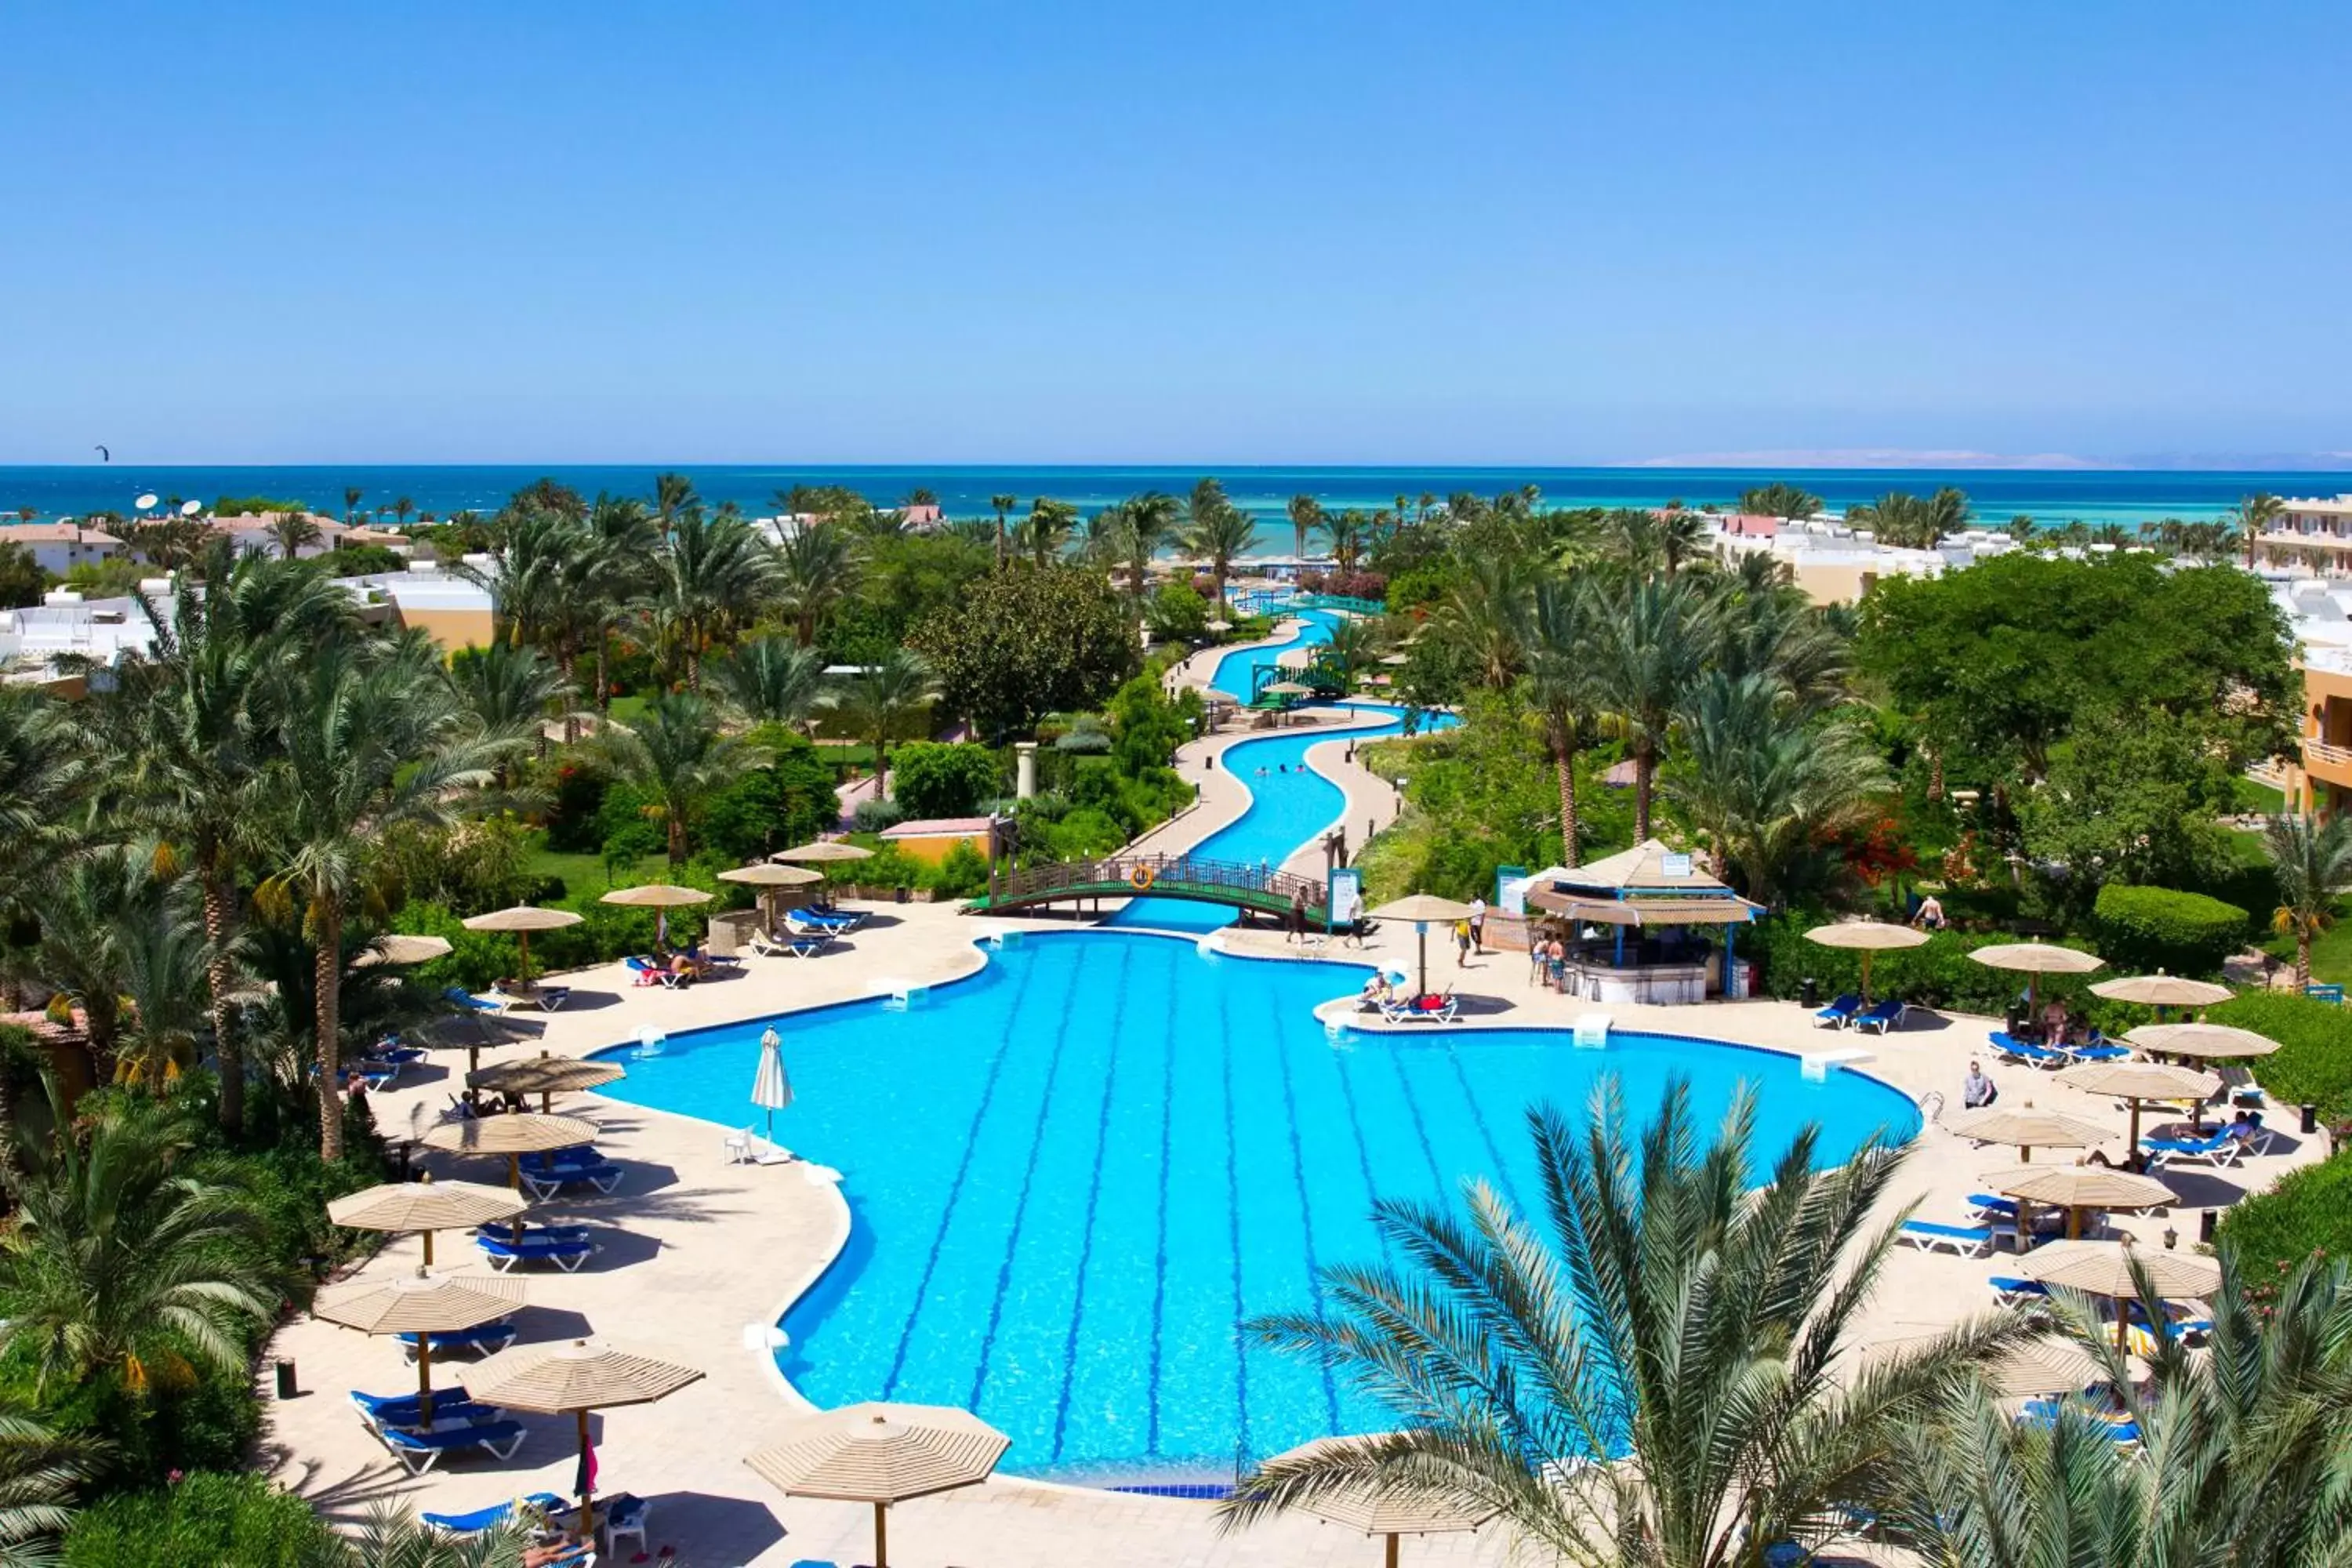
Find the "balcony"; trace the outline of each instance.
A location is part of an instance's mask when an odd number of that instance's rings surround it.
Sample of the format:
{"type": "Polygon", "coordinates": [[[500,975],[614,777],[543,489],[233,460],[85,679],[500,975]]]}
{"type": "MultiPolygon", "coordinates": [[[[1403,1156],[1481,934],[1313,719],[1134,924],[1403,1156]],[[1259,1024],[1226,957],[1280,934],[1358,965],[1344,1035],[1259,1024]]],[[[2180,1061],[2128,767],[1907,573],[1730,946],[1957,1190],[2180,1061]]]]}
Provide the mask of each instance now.
{"type": "Polygon", "coordinates": [[[2314,738],[2305,738],[2302,742],[2305,768],[2311,777],[2340,787],[2352,788],[2352,748],[2331,743],[2314,738]]]}

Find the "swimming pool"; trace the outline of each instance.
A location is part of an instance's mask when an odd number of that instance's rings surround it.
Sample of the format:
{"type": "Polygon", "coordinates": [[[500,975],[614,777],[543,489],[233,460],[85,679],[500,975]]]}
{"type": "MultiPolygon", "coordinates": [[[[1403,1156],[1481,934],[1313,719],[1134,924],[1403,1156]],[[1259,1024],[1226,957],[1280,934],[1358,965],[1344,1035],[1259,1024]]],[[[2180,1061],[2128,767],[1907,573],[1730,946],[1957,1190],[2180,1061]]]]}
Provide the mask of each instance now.
{"type": "MultiPolygon", "coordinates": [[[[1319,1267],[1381,1257],[1368,1215],[1376,1195],[1451,1199],[1464,1176],[1486,1176],[1523,1207],[1538,1202],[1523,1113],[1537,1100],[1580,1110],[1597,1074],[1616,1073],[1635,1115],[1647,1112],[1671,1073],[1691,1079],[1696,1114],[1711,1121],[1743,1079],[1760,1086],[1759,1149],[1776,1153],[1804,1121],[1824,1124],[1824,1157],[1840,1159],[1871,1131],[1916,1131],[1909,1100],[1874,1079],[1841,1073],[1807,1084],[1793,1058],[1718,1044],[1620,1033],[1604,1050],[1579,1050],[1557,1030],[1328,1036],[1310,1009],[1360,984],[1357,967],[1202,955],[1191,940],[1139,932],[1076,932],[1017,937],[975,978],[936,989],[905,1010],[866,1002],[780,1018],[796,1101],[778,1121],[781,1139],[840,1171],[854,1225],[845,1255],[788,1316],[781,1369],[819,1405],[879,1397],[970,1407],[1013,1437],[1005,1468],[1017,1473],[1092,1480],[1230,1479],[1234,1464],[1328,1432],[1377,1429],[1383,1417],[1307,1363],[1243,1346],[1235,1326],[1260,1312],[1318,1308],[1319,1267]]],[[[764,1020],[671,1037],[657,1055],[624,1047],[630,1076],[602,1091],[620,1100],[741,1126],[764,1020]]]]}

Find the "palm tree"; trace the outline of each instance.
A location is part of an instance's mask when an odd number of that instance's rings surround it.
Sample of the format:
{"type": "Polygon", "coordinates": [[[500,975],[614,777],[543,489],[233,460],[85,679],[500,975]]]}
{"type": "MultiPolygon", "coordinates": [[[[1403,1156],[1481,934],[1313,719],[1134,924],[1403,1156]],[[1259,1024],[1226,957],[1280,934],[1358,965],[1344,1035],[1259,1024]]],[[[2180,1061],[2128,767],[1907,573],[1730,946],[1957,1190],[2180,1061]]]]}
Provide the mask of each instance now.
{"type": "Polygon", "coordinates": [[[1060,555],[1078,521],[1078,509],[1071,503],[1048,498],[1040,498],[1033,501],[1031,512],[1020,526],[1021,539],[1037,568],[1043,570],[1060,555]]]}
{"type": "Polygon", "coordinates": [[[137,1083],[158,1095],[196,1061],[198,1042],[206,1019],[207,978],[211,964],[199,916],[184,893],[176,889],[146,901],[120,934],[121,984],[130,1005],[123,1019],[115,1069],[116,1081],[137,1083]]]}
{"type": "Polygon", "coordinates": [[[637,499],[599,495],[590,510],[585,528],[591,543],[575,581],[587,602],[594,657],[594,705],[600,713],[608,710],[611,693],[608,674],[611,639],[614,630],[638,610],[651,585],[655,558],[665,537],[652,512],[637,499]]]}
{"type": "Polygon", "coordinates": [[[62,1561],[57,1551],[58,1540],[71,1524],[73,1490],[88,1477],[92,1462],[105,1453],[105,1445],[86,1436],[60,1432],[19,1411],[0,1406],[0,1568],[50,1568],[62,1561]]]}
{"type": "Polygon", "coordinates": [[[343,491],[344,512],[343,520],[347,524],[351,522],[356,511],[363,492],[361,489],[354,487],[346,487],[343,491]]]}
{"type": "Polygon", "coordinates": [[[720,692],[736,710],[755,721],[801,726],[825,702],[824,679],[826,658],[818,649],[795,647],[782,638],[763,637],[740,646],[713,670],[720,692]]]}
{"type": "Polygon", "coordinates": [[[995,513],[995,565],[1000,572],[1007,565],[1009,559],[1009,543],[1006,517],[1017,503],[1017,497],[1010,494],[993,494],[990,499],[990,504],[995,513]]]}
{"type": "Polygon", "coordinates": [[[1221,615],[1227,609],[1226,585],[1234,560],[1245,553],[1256,540],[1256,526],[1247,514],[1221,500],[1213,510],[1193,515],[1184,537],[1184,547],[1207,562],[1221,615]]]}
{"type": "Polygon", "coordinates": [[[2265,826],[2264,843],[2274,872],[2279,900],[2272,918],[2274,931],[2296,938],[2295,983],[2299,990],[2310,984],[2312,946],[2316,936],[2334,923],[2336,895],[2352,878],[2352,814],[2338,813],[2319,823],[2307,815],[2275,816],[2265,826]]]}
{"type": "Polygon", "coordinates": [[[1636,772],[1634,837],[1641,842],[1651,837],[1653,795],[1658,762],[1675,708],[1696,678],[1710,639],[1702,605],[1685,583],[1653,580],[1622,583],[1602,604],[1588,655],[1601,699],[1613,728],[1625,739],[1636,772]]]}
{"type": "Polygon", "coordinates": [[[1965,493],[1947,486],[1927,499],[1903,492],[1889,492],[1875,502],[1849,508],[1846,520],[1853,528],[1873,530],[1877,542],[1895,548],[1933,549],[1941,539],[1964,530],[1968,524],[1970,510],[1965,493]]]}
{"type": "Polygon", "coordinates": [[[1713,845],[1727,877],[1738,879],[1749,898],[1768,903],[1786,873],[1811,844],[1855,817],[1872,795],[1888,786],[1876,750],[1848,724],[1832,723],[1807,728],[1780,683],[1761,672],[1734,678],[1719,668],[1708,671],[1684,705],[1680,728],[1689,765],[1669,783],[1669,794],[1713,845]]]}
{"type": "Polygon", "coordinates": [[[818,521],[790,529],[773,554],[776,592],[782,612],[794,623],[796,643],[803,647],[813,646],[819,621],[853,592],[858,579],[859,561],[855,536],[845,525],[818,521]]]}
{"type": "Polygon", "coordinates": [[[1523,637],[1528,698],[1539,718],[1555,768],[1559,800],[1563,866],[1579,866],[1580,826],[1575,774],[1575,760],[1596,738],[1600,704],[1585,647],[1595,635],[1593,595],[1578,578],[1549,578],[1537,584],[1530,596],[1523,637]]]}
{"type": "MultiPolygon", "coordinates": [[[[450,658],[449,679],[457,699],[482,735],[505,737],[537,734],[551,705],[568,696],[572,684],[535,649],[499,639],[485,647],[462,648],[450,658]]],[[[509,781],[502,766],[497,782],[503,787],[509,781]]]]}
{"type": "Polygon", "coordinates": [[[1484,685],[1496,691],[1508,690],[1525,658],[1524,636],[1531,582],[1521,557],[1496,552],[1473,555],[1465,564],[1465,571],[1447,591],[1433,619],[1441,636],[1467,657],[1484,685]]]}
{"type": "Polygon", "coordinates": [[[307,514],[299,510],[287,510],[274,514],[264,531],[265,534],[275,545],[280,557],[289,561],[296,560],[300,551],[319,545],[323,536],[320,529],[307,514]]]}
{"type": "Polygon", "coordinates": [[[488,1529],[455,1537],[422,1521],[414,1512],[379,1502],[355,1537],[335,1537],[319,1562],[306,1568],[520,1568],[532,1540],[527,1519],[514,1518],[488,1529]]]}
{"type": "Polygon", "coordinates": [[[2284,512],[2284,503],[2277,496],[2265,492],[2257,492],[2244,498],[2236,510],[2234,521],[2243,541],[2246,565],[2250,570],[2254,566],[2256,545],[2261,536],[2284,512]]]}
{"type": "Polygon", "coordinates": [[[357,626],[350,598],[314,572],[236,551],[226,541],[215,541],[205,559],[205,593],[176,595],[169,616],[142,595],[140,601],[153,635],[148,654],[118,669],[118,692],[110,708],[130,721],[109,770],[132,818],[161,838],[161,861],[193,874],[201,895],[212,1026],[220,1071],[219,1120],[232,1133],[242,1129],[245,1089],[242,1050],[229,998],[236,981],[233,954],[241,911],[236,872],[253,848],[257,781],[268,760],[271,693],[286,668],[320,645],[351,636],[357,626]]]}
{"type": "Polygon", "coordinates": [[[1177,537],[1180,505],[1174,498],[1157,491],[1146,491],[1119,505],[1115,544],[1129,571],[1129,597],[1139,602],[1144,596],[1150,563],[1155,555],[1177,537]]]}
{"type": "Polygon", "coordinates": [[[1307,555],[1310,536],[1321,527],[1323,513],[1319,501],[1311,495],[1301,493],[1292,497],[1286,506],[1286,512],[1294,531],[1294,556],[1302,561],[1307,555]]]}
{"type": "Polygon", "coordinates": [[[1801,521],[1811,519],[1823,509],[1822,498],[1797,486],[1779,481],[1744,490],[1738,500],[1738,510],[1742,514],[1801,521]]]}
{"type": "Polygon", "coordinates": [[[1381,655],[1382,640],[1377,623],[1363,616],[1348,616],[1339,617],[1331,627],[1326,643],[1318,652],[1316,668],[1330,670],[1336,677],[1341,695],[1352,692],[1360,678],[1370,671],[1381,655]]]}
{"type": "Polygon", "coordinates": [[[887,747],[908,713],[936,700],[940,693],[937,677],[929,663],[919,654],[902,647],[892,649],[880,662],[865,667],[847,680],[837,703],[856,727],[873,741],[877,798],[887,798],[888,784],[887,747]]]}
{"type": "Polygon", "coordinates": [[[655,476],[655,512],[661,532],[666,536],[682,516],[701,507],[700,500],[689,477],[674,471],[667,471],[655,476]]]}
{"type": "Polygon", "coordinates": [[[326,645],[283,681],[276,704],[275,752],[258,784],[260,833],[271,850],[272,871],[255,891],[256,906],[286,924],[299,919],[314,948],[317,1004],[315,1035],[322,1157],[331,1161],[342,1154],[339,1016],[342,935],[352,915],[379,892],[384,836],[405,825],[440,826],[455,819],[465,790],[489,783],[521,737],[484,732],[459,703],[429,643],[406,638],[380,649],[326,645]]]}
{"type": "Polygon", "coordinates": [[[1872,1224],[1906,1151],[1872,1139],[1839,1165],[1821,1162],[1817,1128],[1801,1128],[1768,1172],[1758,1168],[1755,1096],[1743,1087],[1711,1144],[1703,1142],[1685,1083],[1669,1084],[1654,1121],[1635,1137],[1615,1079],[1601,1079],[1582,1127],[1549,1106],[1529,1111],[1545,1210],[1526,1217],[1484,1181],[1465,1183],[1465,1216],[1391,1198],[1376,1204],[1373,1220],[1390,1254],[1409,1262],[1326,1269],[1323,1310],[1257,1321],[1248,1330],[1260,1343],[1309,1357],[1391,1409],[1401,1429],[1259,1465],[1222,1508],[1230,1525],[1359,1488],[1457,1497],[1496,1511],[1526,1540],[1581,1568],[1748,1568],[1773,1542],[1825,1540],[1841,1523],[1840,1507],[1874,1500],[1884,1450],[1969,1369],[2039,1331],[2022,1314],[1988,1315],[1916,1350],[1851,1369],[1856,1321],[1895,1242],[1900,1216],[1872,1224]]]}
{"type": "Polygon", "coordinates": [[[1670,581],[1686,562],[1703,557],[1713,526],[1705,514],[1687,510],[1674,510],[1658,519],[1655,536],[1664,574],[1670,581]]]}
{"type": "Polygon", "coordinates": [[[0,903],[45,877],[47,861],[42,851],[65,837],[71,807],[93,774],[87,746],[68,721],[65,710],[53,700],[26,686],[0,683],[0,840],[14,847],[0,858],[0,903]]]}
{"type": "Polygon", "coordinates": [[[682,659],[688,689],[699,692],[703,656],[755,619],[760,607],[776,584],[779,574],[760,536],[744,521],[722,517],[707,518],[698,510],[688,510],[670,525],[667,547],[656,554],[653,567],[652,598],[657,621],[664,626],[682,659]]]}
{"type": "Polygon", "coordinates": [[[185,1352],[221,1372],[246,1368],[246,1334],[268,1321],[278,1303],[250,1244],[258,1221],[245,1194],[194,1156],[198,1140],[189,1113],[171,1102],[114,1100],[68,1114],[55,1079],[47,1079],[55,1131],[43,1137],[22,1137],[6,1188],[17,1210],[16,1224],[0,1253],[0,1284],[12,1306],[0,1342],[29,1349],[44,1383],[117,1376],[130,1392],[141,1394],[155,1383],[185,1384],[191,1372],[185,1352]]]}
{"type": "Polygon", "coordinates": [[[1360,510],[1349,510],[1337,514],[1326,514],[1319,517],[1317,523],[1328,540],[1339,571],[1343,574],[1353,574],[1368,542],[1370,521],[1360,510]]]}
{"type": "Polygon", "coordinates": [[[752,769],[768,766],[772,760],[768,751],[723,731],[718,708],[695,693],[665,693],[649,703],[643,716],[631,723],[610,723],[598,738],[598,747],[620,778],[650,789],[659,795],[670,865],[682,867],[688,858],[690,821],[705,801],[752,769]]]}
{"type": "Polygon", "coordinates": [[[33,904],[40,930],[34,959],[38,974],[82,1013],[89,1049],[103,1068],[111,1068],[117,1054],[132,947],[142,927],[155,921],[164,893],[146,858],[123,845],[99,845],[47,868],[42,893],[33,904]]]}

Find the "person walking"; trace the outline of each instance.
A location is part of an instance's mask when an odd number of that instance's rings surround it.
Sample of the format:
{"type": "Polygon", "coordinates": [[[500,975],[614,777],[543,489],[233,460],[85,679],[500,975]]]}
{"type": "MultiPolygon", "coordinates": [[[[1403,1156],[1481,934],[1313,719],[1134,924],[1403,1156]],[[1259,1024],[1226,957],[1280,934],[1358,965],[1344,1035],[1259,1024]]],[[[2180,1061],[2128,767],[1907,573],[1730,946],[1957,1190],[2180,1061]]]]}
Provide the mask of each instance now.
{"type": "Polygon", "coordinates": [[[1466,961],[1472,950],[1471,928],[1467,920],[1455,921],[1454,933],[1457,949],[1457,969],[1466,968],[1466,961]]]}
{"type": "Polygon", "coordinates": [[[1484,955],[1484,929],[1487,913],[1487,907],[1483,898],[1474,898],[1469,907],[1468,926],[1473,951],[1484,955]]]}
{"type": "Polygon", "coordinates": [[[1305,940],[1307,929],[1306,902],[1303,890],[1295,890],[1292,897],[1288,918],[1289,929],[1286,939],[1286,944],[1299,942],[1305,940]]]}

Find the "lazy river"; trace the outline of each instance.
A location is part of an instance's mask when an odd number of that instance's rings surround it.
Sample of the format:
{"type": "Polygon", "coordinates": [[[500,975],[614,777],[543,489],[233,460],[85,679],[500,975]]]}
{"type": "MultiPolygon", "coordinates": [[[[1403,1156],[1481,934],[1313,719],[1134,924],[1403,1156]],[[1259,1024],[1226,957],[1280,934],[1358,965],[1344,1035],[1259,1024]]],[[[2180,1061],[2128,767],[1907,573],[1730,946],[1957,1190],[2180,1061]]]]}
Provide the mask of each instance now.
{"type": "MultiPolygon", "coordinates": [[[[1129,930],[1015,935],[972,977],[898,1004],[867,1001],[778,1016],[796,1096],[778,1136],[840,1172],[853,1222],[845,1253],[786,1316],[782,1371],[821,1406],[877,1398],[971,1408],[1013,1438],[1003,1468],[1019,1474],[1130,1484],[1230,1479],[1236,1464],[1327,1433],[1378,1429],[1384,1415],[1309,1363],[1248,1345],[1237,1326],[1257,1314],[1320,1309],[1319,1269],[1382,1256],[1369,1214],[1380,1196],[1451,1201],[1465,1177],[1486,1177],[1523,1207],[1538,1202],[1524,1114],[1537,1101],[1579,1109],[1600,1074],[1614,1074],[1637,1116],[1654,1105],[1672,1075],[1688,1079],[1702,1123],[1717,1117],[1742,1081],[1759,1089],[1759,1150],[1775,1154],[1804,1122],[1824,1126],[1824,1157],[1841,1158],[1874,1131],[1916,1131],[1909,1100],[1859,1074],[1803,1082],[1795,1058],[1715,1042],[1614,1032],[1605,1050],[1580,1050],[1559,1030],[1454,1029],[1402,1035],[1327,1034],[1312,1008],[1360,984],[1360,967],[1203,955],[1190,938],[1129,930]]],[[[625,1047],[630,1075],[603,1093],[724,1125],[742,1126],[764,1018],[671,1037],[656,1054],[625,1047]]],[[[1339,790],[1311,774],[1279,773],[1277,790],[1259,790],[1253,760],[1245,779],[1258,797],[1219,855],[1278,859],[1337,816],[1339,790]]],[[[1159,900],[1181,922],[1223,912],[1159,900]]],[[[1285,735],[1234,747],[1229,756],[1310,740],[1285,735]]]]}

